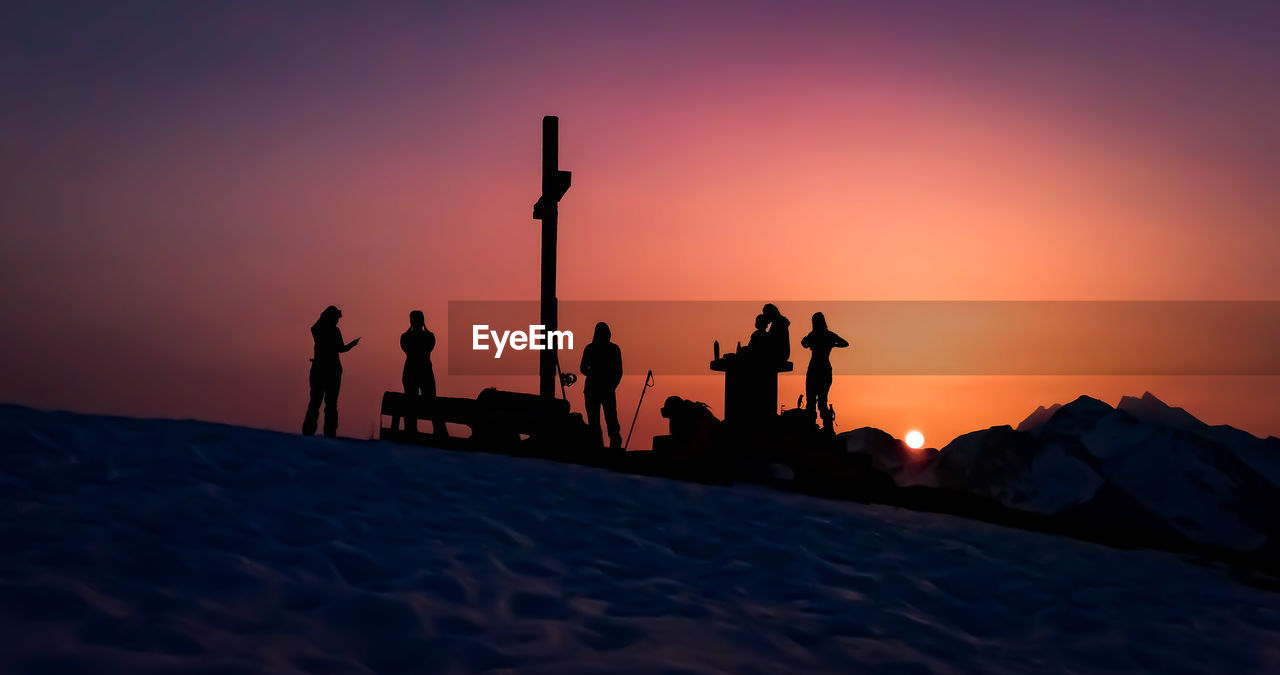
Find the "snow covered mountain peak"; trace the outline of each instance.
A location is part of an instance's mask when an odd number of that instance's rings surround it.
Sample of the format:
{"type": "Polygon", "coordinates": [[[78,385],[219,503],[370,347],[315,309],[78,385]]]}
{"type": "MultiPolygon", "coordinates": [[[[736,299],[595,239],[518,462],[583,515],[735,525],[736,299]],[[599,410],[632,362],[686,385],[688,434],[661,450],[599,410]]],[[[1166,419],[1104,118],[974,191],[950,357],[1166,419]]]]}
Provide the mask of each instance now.
{"type": "Polygon", "coordinates": [[[1057,435],[1077,435],[1092,428],[1099,420],[1114,413],[1115,409],[1103,401],[1082,394],[1071,402],[1058,408],[1045,423],[1039,426],[1034,432],[1036,436],[1057,435]]]}
{"type": "Polygon", "coordinates": [[[1116,409],[1125,411],[1140,421],[1187,430],[1194,429],[1206,426],[1205,424],[1182,408],[1170,406],[1148,391],[1140,398],[1123,396],[1116,409]]]}
{"type": "Polygon", "coordinates": [[[1048,407],[1040,406],[1017,425],[1015,429],[1021,432],[1034,432],[1048,422],[1052,417],[1063,405],[1055,403],[1048,407]]]}
{"type": "Polygon", "coordinates": [[[899,485],[925,485],[969,493],[1014,509],[1053,517],[1095,528],[1133,532],[1159,532],[1166,537],[1227,550],[1280,557],[1280,449],[1280,440],[1263,440],[1229,426],[1208,426],[1180,407],[1169,406],[1148,391],[1141,397],[1124,396],[1117,407],[1084,395],[1064,405],[1040,406],[1016,427],[999,426],[958,436],[912,475],[894,474],[899,485]]]}

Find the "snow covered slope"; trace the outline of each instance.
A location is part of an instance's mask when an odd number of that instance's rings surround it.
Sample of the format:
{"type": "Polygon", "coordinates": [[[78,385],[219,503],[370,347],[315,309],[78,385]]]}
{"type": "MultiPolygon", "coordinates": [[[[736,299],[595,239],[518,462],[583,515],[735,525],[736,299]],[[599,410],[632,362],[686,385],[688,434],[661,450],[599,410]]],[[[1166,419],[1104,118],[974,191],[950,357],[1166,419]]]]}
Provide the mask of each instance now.
{"type": "Polygon", "coordinates": [[[1196,566],[1166,553],[1122,550],[949,517],[825,500],[748,487],[711,487],[527,459],[397,447],[381,443],[314,439],[196,422],[101,418],[0,406],[0,673],[260,673],[466,672],[510,668],[533,673],[612,672],[889,672],[893,673],[1276,672],[1280,667],[1280,596],[1236,583],[1223,570],[1196,566]]]}

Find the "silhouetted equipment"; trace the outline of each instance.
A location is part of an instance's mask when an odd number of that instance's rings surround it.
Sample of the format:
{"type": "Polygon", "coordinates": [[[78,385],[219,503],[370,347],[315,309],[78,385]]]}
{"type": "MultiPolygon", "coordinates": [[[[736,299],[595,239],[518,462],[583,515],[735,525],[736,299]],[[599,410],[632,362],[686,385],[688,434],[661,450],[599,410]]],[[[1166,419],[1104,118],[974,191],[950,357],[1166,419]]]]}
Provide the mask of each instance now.
{"type": "Polygon", "coordinates": [[[691,401],[674,395],[668,397],[660,410],[661,416],[669,421],[670,436],[688,436],[692,434],[697,426],[706,420],[716,421],[707,403],[691,401]]]}
{"type": "Polygon", "coordinates": [[[626,440],[623,445],[623,450],[626,451],[629,447],[629,443],[640,410],[642,405],[644,396],[648,388],[654,386],[653,374],[653,370],[648,370],[646,377],[637,406],[636,412],[633,416],[633,420],[630,426],[626,440]]]}
{"type": "Polygon", "coordinates": [[[794,366],[789,362],[777,363],[752,358],[740,350],[723,356],[710,364],[711,370],[725,373],[725,422],[749,424],[777,416],[777,377],[779,373],[791,372],[794,366]]]}
{"type": "Polygon", "coordinates": [[[561,389],[561,398],[567,401],[567,387],[571,386],[577,382],[577,374],[570,372],[568,373],[562,372],[558,358],[557,357],[556,366],[557,372],[561,389]]]}
{"type": "MultiPolygon", "coordinates": [[[[570,187],[572,173],[558,169],[558,139],[559,119],[555,116],[543,116],[542,194],[533,207],[533,218],[542,222],[541,245],[541,323],[548,332],[557,330],[558,320],[556,285],[558,203],[570,187]]],[[[540,353],[539,371],[540,379],[539,394],[548,399],[555,397],[557,347],[554,343],[540,353]]]]}
{"type": "Polygon", "coordinates": [[[658,463],[674,473],[700,479],[707,479],[726,474],[723,458],[717,452],[727,457],[729,452],[722,441],[723,425],[712,413],[706,403],[684,399],[675,395],[667,397],[660,411],[662,417],[668,420],[669,434],[656,436],[653,440],[653,456],[658,463]]]}

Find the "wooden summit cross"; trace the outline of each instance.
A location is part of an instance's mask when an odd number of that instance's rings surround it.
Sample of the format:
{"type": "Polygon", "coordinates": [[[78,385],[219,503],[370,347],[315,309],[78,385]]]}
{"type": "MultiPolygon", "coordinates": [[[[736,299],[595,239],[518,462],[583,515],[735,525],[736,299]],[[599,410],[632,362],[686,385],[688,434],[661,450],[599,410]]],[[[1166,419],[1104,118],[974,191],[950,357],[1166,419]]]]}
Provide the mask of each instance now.
{"type": "MultiPolygon", "coordinates": [[[[570,186],[571,172],[558,169],[558,116],[543,116],[542,195],[533,207],[533,218],[542,221],[541,254],[541,269],[540,322],[548,332],[557,330],[558,320],[556,289],[556,257],[558,214],[558,203],[570,186]]],[[[555,342],[551,342],[546,349],[540,352],[539,371],[539,393],[543,398],[556,399],[557,367],[558,355],[555,342]]]]}

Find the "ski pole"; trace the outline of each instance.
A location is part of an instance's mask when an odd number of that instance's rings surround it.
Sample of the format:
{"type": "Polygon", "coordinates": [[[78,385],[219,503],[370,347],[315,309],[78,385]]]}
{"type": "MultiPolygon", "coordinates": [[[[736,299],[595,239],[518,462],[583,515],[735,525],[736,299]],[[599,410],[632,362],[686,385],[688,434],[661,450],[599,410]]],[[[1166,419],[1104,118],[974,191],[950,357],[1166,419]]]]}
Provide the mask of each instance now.
{"type": "Polygon", "coordinates": [[[643,400],[646,390],[654,385],[653,374],[652,369],[647,372],[645,383],[640,396],[635,415],[633,415],[633,420],[630,427],[626,441],[623,448],[624,453],[629,446],[629,441],[634,430],[634,428],[643,400]]]}
{"type": "Polygon", "coordinates": [[[567,401],[567,397],[565,376],[561,368],[557,352],[556,359],[556,369],[563,399],[567,401]]]}

